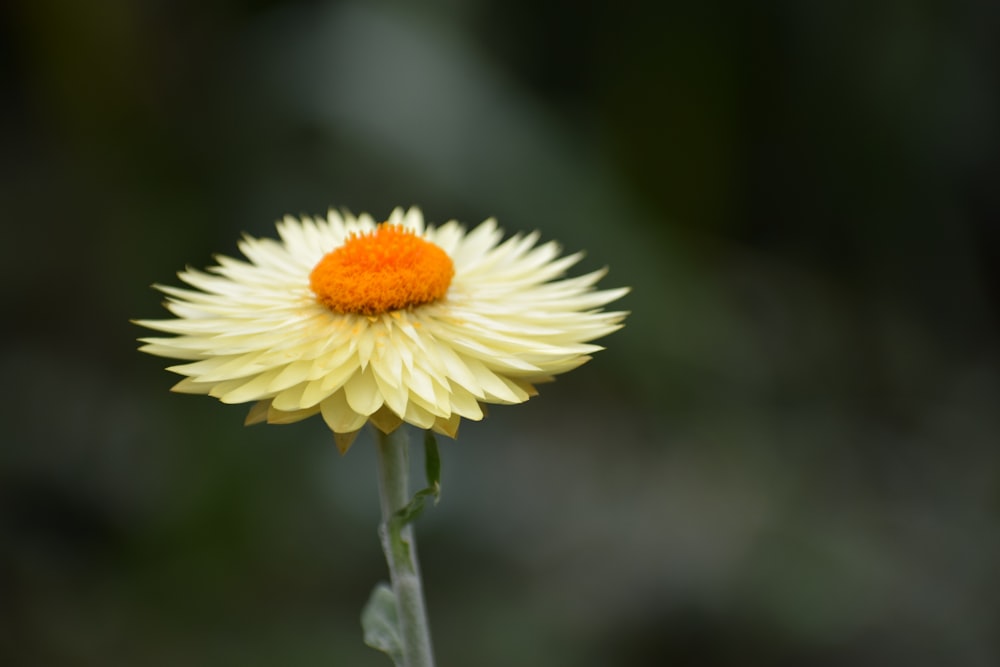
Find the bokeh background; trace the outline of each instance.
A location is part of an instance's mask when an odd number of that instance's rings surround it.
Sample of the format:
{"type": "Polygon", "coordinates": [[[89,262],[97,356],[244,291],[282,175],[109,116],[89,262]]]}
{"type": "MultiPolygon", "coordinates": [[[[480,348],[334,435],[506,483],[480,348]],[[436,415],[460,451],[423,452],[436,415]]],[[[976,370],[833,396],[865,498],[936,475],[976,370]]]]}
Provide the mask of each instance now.
{"type": "Polygon", "coordinates": [[[604,341],[608,349],[522,406],[502,408],[443,443],[444,495],[417,528],[440,665],[526,666],[1000,665],[1000,187],[1000,5],[987,0],[828,2],[794,0],[610,3],[473,0],[464,2],[19,0],[0,7],[0,172],[3,434],[0,452],[0,664],[15,666],[389,665],[388,658],[362,645],[358,611],[385,572],[376,535],[378,508],[371,437],[366,435],[342,458],[319,420],[291,426],[243,428],[244,408],[172,393],[165,361],[137,354],[132,318],[164,315],[152,283],[174,283],[178,268],[209,265],[215,252],[234,254],[240,233],[267,236],[283,214],[322,214],[331,206],[384,216],[396,205],[419,204],[431,221],[498,219],[509,232],[534,229],[588,255],[580,270],[611,266],[605,286],[631,285],[628,326],[604,341]]]}

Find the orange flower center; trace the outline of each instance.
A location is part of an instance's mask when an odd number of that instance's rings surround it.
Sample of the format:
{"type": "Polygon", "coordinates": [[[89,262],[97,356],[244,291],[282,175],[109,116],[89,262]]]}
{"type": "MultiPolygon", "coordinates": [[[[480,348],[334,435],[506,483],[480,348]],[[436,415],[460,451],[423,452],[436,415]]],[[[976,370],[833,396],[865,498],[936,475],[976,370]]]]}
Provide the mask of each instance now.
{"type": "Polygon", "coordinates": [[[351,235],[344,244],[324,256],[310,274],[310,286],[320,302],[335,312],[374,315],[429,303],[444,297],[454,274],[452,259],[440,248],[401,226],[384,223],[377,226],[374,232],[351,235]]]}

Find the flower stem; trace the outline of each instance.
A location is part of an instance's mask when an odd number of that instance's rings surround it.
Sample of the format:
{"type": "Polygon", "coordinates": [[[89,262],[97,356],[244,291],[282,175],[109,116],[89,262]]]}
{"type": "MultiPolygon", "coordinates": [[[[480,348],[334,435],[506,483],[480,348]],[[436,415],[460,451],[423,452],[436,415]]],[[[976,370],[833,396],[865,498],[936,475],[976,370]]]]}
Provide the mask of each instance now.
{"type": "Polygon", "coordinates": [[[399,428],[388,435],[378,430],[378,462],[381,511],[383,520],[380,529],[382,544],[389,568],[392,586],[396,600],[403,649],[404,667],[433,667],[434,663],[427,616],[412,524],[394,520],[394,516],[409,503],[408,479],[409,471],[407,439],[405,429],[399,428]]]}

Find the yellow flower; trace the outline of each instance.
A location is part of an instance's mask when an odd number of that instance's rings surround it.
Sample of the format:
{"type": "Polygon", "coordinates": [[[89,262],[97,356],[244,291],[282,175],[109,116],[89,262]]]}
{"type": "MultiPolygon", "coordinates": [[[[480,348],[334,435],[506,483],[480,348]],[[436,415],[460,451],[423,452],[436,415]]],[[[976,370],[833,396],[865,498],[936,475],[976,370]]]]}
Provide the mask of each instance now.
{"type": "Polygon", "coordinates": [[[581,365],[600,347],[588,342],[620,329],[625,312],[602,312],[600,308],[628,292],[627,288],[596,290],[604,270],[568,279],[561,276],[582,257],[582,253],[561,257],[554,241],[538,245],[538,234],[516,235],[502,242],[503,233],[491,218],[469,232],[453,220],[438,227],[425,225],[419,209],[396,210],[380,225],[365,213],[357,217],[330,212],[325,220],[287,217],[276,225],[280,240],[245,237],[238,245],[248,262],[220,255],[208,272],[187,269],[177,275],[195,290],[157,285],[168,297],[165,307],[177,318],[136,321],[139,325],[176,336],[143,338],[142,352],[187,361],[167,369],[186,377],[172,390],[213,396],[225,403],[256,401],[245,422],[292,423],[319,413],[335,435],[341,451],[346,451],[358,431],[369,421],[386,434],[405,422],[455,437],[461,418],[481,420],[484,404],[519,404],[537,393],[534,385],[581,365]]]}

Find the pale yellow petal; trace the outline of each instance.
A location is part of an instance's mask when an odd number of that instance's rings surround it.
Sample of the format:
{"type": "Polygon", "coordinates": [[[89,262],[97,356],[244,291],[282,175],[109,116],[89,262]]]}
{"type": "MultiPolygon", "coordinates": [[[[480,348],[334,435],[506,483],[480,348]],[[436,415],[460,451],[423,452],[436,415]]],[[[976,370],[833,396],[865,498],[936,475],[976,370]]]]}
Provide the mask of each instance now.
{"type": "Polygon", "coordinates": [[[336,433],[348,433],[359,430],[366,422],[369,417],[355,412],[348,403],[344,391],[339,391],[324,399],[320,404],[320,411],[325,422],[336,433]]]}
{"type": "Polygon", "coordinates": [[[458,430],[460,425],[461,419],[458,415],[452,415],[446,418],[440,417],[436,419],[432,427],[434,431],[445,435],[452,438],[457,438],[458,430]]]}
{"type": "Polygon", "coordinates": [[[375,377],[376,383],[385,403],[385,406],[398,415],[404,415],[409,401],[409,389],[402,383],[394,386],[386,382],[380,375],[376,374],[375,377]]]}
{"type": "Polygon", "coordinates": [[[347,402],[355,412],[366,416],[370,415],[380,408],[384,402],[375,379],[375,375],[370,367],[362,372],[356,372],[344,385],[344,391],[347,402]]]}
{"type": "Polygon", "coordinates": [[[304,406],[303,397],[304,392],[309,383],[303,383],[279,392],[272,400],[272,404],[275,409],[286,411],[293,411],[303,409],[304,406]]]}
{"type": "Polygon", "coordinates": [[[268,412],[267,420],[269,424],[288,424],[298,422],[313,416],[320,412],[318,406],[309,409],[286,411],[276,409],[273,404],[268,412]]]}
{"type": "Polygon", "coordinates": [[[425,430],[431,428],[437,420],[436,416],[429,411],[419,405],[414,401],[407,403],[407,408],[403,418],[406,422],[425,430]]]}

